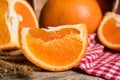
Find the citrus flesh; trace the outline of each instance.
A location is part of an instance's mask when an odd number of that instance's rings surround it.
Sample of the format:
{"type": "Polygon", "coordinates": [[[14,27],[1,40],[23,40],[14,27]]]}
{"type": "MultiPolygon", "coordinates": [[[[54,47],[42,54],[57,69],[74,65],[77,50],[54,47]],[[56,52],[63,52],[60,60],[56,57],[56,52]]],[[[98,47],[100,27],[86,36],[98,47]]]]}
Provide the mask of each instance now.
{"type": "Polygon", "coordinates": [[[38,23],[36,17],[36,16],[30,4],[26,1],[17,0],[19,1],[15,2],[14,8],[18,16],[19,17],[20,17],[19,21],[19,25],[20,29],[22,27],[29,27],[34,28],[38,27],[38,23]]]}
{"type": "Polygon", "coordinates": [[[97,31],[98,35],[98,37],[103,44],[109,48],[115,50],[120,51],[120,37],[119,39],[120,35],[120,16],[114,13],[110,12],[106,13],[106,14],[103,19],[103,20],[100,25],[98,29],[98,33],[97,31]]]}
{"type": "Polygon", "coordinates": [[[120,44],[120,37],[119,39],[120,33],[120,25],[116,25],[118,24],[118,21],[114,18],[112,18],[110,19],[104,24],[102,31],[104,32],[102,33],[108,42],[109,41],[111,43],[116,44],[120,44]],[[113,37],[110,37],[111,36],[113,37]]]}
{"type": "Polygon", "coordinates": [[[8,7],[7,1],[5,0],[1,1],[0,2],[0,45],[2,45],[7,44],[10,40],[10,36],[9,32],[6,21],[6,14],[8,7]]]}
{"type": "Polygon", "coordinates": [[[0,3],[0,50],[8,50],[17,49],[19,48],[19,44],[18,40],[19,38],[18,34],[19,28],[24,27],[38,28],[38,24],[36,16],[32,8],[26,0],[1,0],[0,3]],[[26,13],[27,15],[27,16],[25,15],[26,13]]]}
{"type": "Polygon", "coordinates": [[[60,26],[55,28],[43,29],[31,29],[27,28],[22,29],[20,34],[21,36],[20,41],[21,49],[22,49],[24,54],[27,58],[29,60],[36,65],[44,69],[46,69],[52,71],[60,71],[67,70],[73,67],[79,63],[84,55],[87,47],[87,31],[85,27],[85,25],[78,25],[74,26],[69,25],[65,26],[60,26]]]}

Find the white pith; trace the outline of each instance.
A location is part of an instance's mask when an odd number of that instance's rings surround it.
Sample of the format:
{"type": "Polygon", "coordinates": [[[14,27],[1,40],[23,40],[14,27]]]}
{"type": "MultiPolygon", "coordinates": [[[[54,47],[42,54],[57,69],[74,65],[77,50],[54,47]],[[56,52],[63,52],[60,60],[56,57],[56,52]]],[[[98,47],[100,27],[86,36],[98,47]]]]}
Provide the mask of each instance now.
{"type": "MultiPolygon", "coordinates": [[[[7,12],[5,16],[7,27],[8,25],[8,30],[10,34],[10,42],[6,44],[0,46],[0,49],[6,49],[4,50],[9,49],[16,48],[20,48],[19,42],[19,38],[18,34],[19,36],[19,30],[18,32],[19,28],[19,21],[20,23],[23,19],[22,15],[16,13],[15,9],[14,9],[16,1],[17,2],[19,2],[25,5],[30,11],[36,23],[36,28],[38,28],[39,27],[37,19],[35,14],[30,4],[25,0],[6,0],[8,4],[8,8],[7,12]]],[[[30,26],[26,26],[24,27],[28,27],[30,26]]]]}
{"type": "Polygon", "coordinates": [[[16,0],[8,0],[8,13],[6,14],[6,18],[7,22],[6,20],[8,27],[11,37],[11,43],[13,43],[18,46],[19,42],[18,41],[18,29],[19,21],[17,17],[18,17],[14,9],[14,1],[16,0]]]}

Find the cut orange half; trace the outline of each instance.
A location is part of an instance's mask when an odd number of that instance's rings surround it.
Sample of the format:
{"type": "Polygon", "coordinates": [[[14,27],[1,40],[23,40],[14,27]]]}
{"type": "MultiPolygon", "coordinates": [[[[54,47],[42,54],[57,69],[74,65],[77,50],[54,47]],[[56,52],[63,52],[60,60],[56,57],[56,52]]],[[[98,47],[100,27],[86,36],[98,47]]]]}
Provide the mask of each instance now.
{"type": "Polygon", "coordinates": [[[72,68],[80,62],[84,55],[86,51],[87,45],[88,34],[87,31],[86,26],[83,24],[80,24],[76,25],[66,25],[55,27],[50,27],[47,29],[39,29],[23,28],[20,32],[20,43],[21,49],[28,60],[35,64],[36,65],[44,69],[51,71],[62,71],[67,70],[72,68]]]}
{"type": "Polygon", "coordinates": [[[98,36],[98,37],[101,42],[102,43],[107,47],[114,50],[119,51],[120,51],[120,15],[114,14],[116,13],[109,12],[107,13],[106,14],[103,19],[99,27],[97,32],[98,36]]]}
{"type": "Polygon", "coordinates": [[[0,0],[0,50],[12,49],[19,48],[18,36],[18,32],[19,28],[24,27],[28,27],[37,28],[38,26],[38,24],[36,16],[32,8],[26,0],[0,0]]]}
{"type": "Polygon", "coordinates": [[[18,17],[19,21],[19,25],[20,29],[22,27],[28,27],[33,28],[38,27],[38,23],[37,18],[34,11],[33,10],[30,4],[25,0],[13,0],[14,2],[14,9],[18,17]]]}

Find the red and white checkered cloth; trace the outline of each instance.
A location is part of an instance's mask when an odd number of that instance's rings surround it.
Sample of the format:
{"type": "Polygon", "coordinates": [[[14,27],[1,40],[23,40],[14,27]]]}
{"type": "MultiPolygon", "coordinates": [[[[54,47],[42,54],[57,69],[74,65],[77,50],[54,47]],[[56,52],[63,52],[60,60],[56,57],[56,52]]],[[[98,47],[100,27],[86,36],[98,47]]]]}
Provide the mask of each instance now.
{"type": "Polygon", "coordinates": [[[88,74],[89,74],[100,77],[110,80],[120,80],[120,51],[119,53],[110,51],[111,50],[105,49],[105,48],[98,40],[97,42],[97,38],[96,34],[90,34],[89,36],[88,45],[87,54],[86,52],[85,56],[82,61],[77,67],[78,68],[82,69],[84,71],[88,74]]]}

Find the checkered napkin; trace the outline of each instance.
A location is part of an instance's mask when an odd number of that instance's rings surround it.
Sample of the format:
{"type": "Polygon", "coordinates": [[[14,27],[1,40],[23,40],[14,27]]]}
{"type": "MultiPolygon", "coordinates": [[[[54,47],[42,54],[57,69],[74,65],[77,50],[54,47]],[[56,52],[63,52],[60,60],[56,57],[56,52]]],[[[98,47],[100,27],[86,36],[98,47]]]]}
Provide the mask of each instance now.
{"type": "Polygon", "coordinates": [[[88,44],[88,48],[86,53],[85,56],[82,61],[77,67],[78,68],[82,69],[84,71],[88,74],[89,74],[100,77],[110,80],[120,80],[120,51],[119,53],[115,52],[113,52],[107,49],[101,44],[99,44],[101,43],[97,41],[96,38],[97,37],[96,34],[90,34],[89,37],[88,44]]]}

